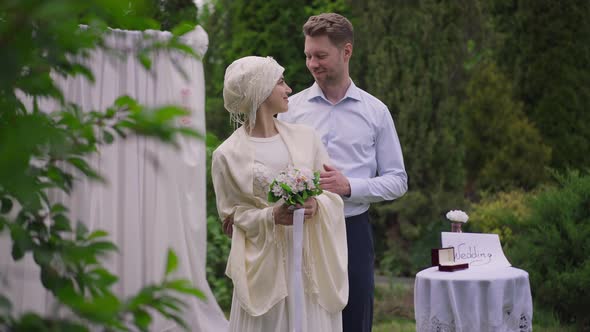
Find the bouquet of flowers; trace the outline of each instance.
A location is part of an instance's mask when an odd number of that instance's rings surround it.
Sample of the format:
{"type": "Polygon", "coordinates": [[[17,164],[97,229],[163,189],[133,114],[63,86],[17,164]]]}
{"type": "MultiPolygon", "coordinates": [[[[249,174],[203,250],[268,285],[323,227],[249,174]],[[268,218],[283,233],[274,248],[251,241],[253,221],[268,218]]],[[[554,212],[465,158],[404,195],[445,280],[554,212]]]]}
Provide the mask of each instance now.
{"type": "MultiPolygon", "coordinates": [[[[268,194],[268,201],[273,203],[283,199],[287,205],[293,208],[298,204],[303,205],[308,198],[321,194],[322,190],[320,187],[320,173],[311,171],[307,169],[299,169],[289,166],[278,174],[275,179],[271,182],[268,194]]],[[[290,282],[295,291],[294,295],[295,309],[293,314],[295,325],[293,331],[301,331],[301,321],[302,313],[301,309],[303,301],[302,276],[303,228],[304,216],[303,209],[294,210],[293,221],[293,256],[292,265],[293,277],[290,282]]]]}
{"type": "Polygon", "coordinates": [[[321,194],[322,190],[319,185],[320,176],[319,172],[313,172],[307,169],[298,169],[290,166],[279,173],[270,185],[270,189],[268,195],[268,201],[272,203],[276,202],[282,198],[287,205],[293,206],[299,204],[303,204],[309,198],[321,194]]]}

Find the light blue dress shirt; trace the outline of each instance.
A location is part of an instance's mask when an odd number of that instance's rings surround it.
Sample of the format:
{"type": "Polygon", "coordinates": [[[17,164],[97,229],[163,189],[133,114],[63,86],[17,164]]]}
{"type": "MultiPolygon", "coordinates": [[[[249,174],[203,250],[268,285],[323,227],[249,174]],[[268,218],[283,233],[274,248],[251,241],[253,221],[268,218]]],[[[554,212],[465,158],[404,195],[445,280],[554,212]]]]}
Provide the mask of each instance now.
{"type": "Polygon", "coordinates": [[[334,104],[327,99],[317,83],[289,98],[289,111],[278,115],[279,119],[286,122],[305,124],[315,128],[322,140],[335,167],[339,169],[349,179],[351,190],[350,197],[343,197],[345,217],[358,215],[368,210],[370,203],[386,200],[392,200],[402,196],[407,190],[407,178],[400,144],[391,115],[388,109],[381,101],[359,88],[352,81],[345,96],[338,102],[334,104]]]}

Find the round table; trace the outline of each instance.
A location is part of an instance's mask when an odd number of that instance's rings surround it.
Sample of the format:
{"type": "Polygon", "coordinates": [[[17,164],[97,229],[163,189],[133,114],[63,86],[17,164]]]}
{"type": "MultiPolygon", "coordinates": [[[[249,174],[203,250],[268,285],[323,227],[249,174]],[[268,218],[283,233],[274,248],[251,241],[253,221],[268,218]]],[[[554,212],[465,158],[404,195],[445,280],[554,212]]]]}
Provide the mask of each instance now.
{"type": "Polygon", "coordinates": [[[421,271],[416,276],[414,290],[414,299],[416,326],[417,332],[495,332],[502,331],[527,332],[532,331],[532,320],[533,310],[528,273],[520,269],[509,267],[494,268],[488,267],[471,267],[465,270],[450,272],[444,272],[438,271],[438,267],[432,267],[421,271]]]}

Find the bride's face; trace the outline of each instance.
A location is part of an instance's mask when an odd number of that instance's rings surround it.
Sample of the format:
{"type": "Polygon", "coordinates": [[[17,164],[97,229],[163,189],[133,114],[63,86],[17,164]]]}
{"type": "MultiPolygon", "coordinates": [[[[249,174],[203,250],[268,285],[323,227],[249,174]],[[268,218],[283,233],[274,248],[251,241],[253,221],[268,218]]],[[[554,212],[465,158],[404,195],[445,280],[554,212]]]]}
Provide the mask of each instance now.
{"type": "Polygon", "coordinates": [[[269,97],[265,100],[263,104],[274,114],[283,113],[288,110],[288,96],[292,91],[290,87],[286,83],[282,76],[278,81],[269,97]]]}

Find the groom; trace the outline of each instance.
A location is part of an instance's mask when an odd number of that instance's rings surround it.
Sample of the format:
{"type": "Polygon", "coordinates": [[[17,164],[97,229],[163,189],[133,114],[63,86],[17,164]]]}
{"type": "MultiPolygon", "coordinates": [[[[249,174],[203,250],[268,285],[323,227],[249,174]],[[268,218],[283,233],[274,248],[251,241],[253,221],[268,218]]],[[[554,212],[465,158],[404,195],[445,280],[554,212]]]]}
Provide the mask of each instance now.
{"type": "MultiPolygon", "coordinates": [[[[319,133],[334,165],[325,165],[320,177],[321,188],[341,195],[344,201],[344,211],[346,219],[348,254],[349,294],[348,303],[342,314],[344,332],[370,332],[372,328],[374,281],[374,245],[368,211],[370,203],[398,198],[404,195],[407,189],[407,178],[400,144],[390,112],[382,102],[354,85],[349,75],[349,63],[353,49],[353,25],[344,17],[333,12],[310,17],[304,26],[306,65],[316,81],[313,85],[289,98],[289,112],[279,114],[278,118],[283,121],[311,125],[319,133]]],[[[232,225],[231,220],[224,220],[224,229],[229,235],[232,225]]]]}
{"type": "Polygon", "coordinates": [[[343,196],[347,230],[349,287],[349,301],[343,312],[343,330],[352,332],[371,331],[372,325],[374,281],[374,249],[372,233],[368,212],[369,203],[399,198],[407,191],[407,179],[400,144],[389,109],[376,98],[355,86],[349,75],[349,64],[353,50],[353,25],[344,17],[332,12],[310,17],[304,25],[306,65],[316,81],[312,86],[289,98],[289,112],[279,114],[279,120],[310,125],[318,131],[334,165],[325,165],[320,180],[321,188],[343,196]]]}

